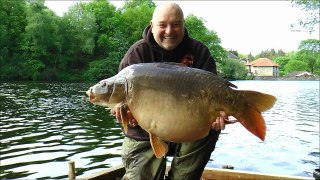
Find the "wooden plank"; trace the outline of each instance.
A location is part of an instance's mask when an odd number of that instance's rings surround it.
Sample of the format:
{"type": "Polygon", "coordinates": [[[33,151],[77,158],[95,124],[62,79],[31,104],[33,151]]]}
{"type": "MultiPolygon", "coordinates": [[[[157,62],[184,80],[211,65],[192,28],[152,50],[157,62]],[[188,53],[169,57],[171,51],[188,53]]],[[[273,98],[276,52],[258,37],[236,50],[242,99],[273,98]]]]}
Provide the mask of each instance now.
{"type": "Polygon", "coordinates": [[[121,179],[125,173],[125,169],[124,169],[123,165],[118,165],[120,166],[111,167],[113,168],[108,168],[105,170],[95,173],[92,174],[82,178],[80,179],[89,180],[103,180],[107,179],[114,180],[121,180],[121,179]]]}
{"type": "MultiPolygon", "coordinates": [[[[267,180],[265,179],[272,180],[314,180],[314,178],[295,176],[274,175],[270,174],[245,171],[243,171],[226,169],[210,168],[205,168],[205,169],[202,176],[202,180],[215,180],[219,179],[228,180],[267,180]]],[[[91,180],[101,180],[105,179],[116,180],[120,180],[124,174],[125,170],[123,166],[121,165],[120,165],[115,167],[109,168],[100,172],[92,174],[80,179],[91,180]]],[[[168,172],[170,168],[168,165],[167,168],[166,172],[168,172]]]]}
{"type": "Polygon", "coordinates": [[[270,174],[253,172],[245,171],[234,170],[224,169],[210,168],[206,168],[203,173],[202,178],[202,179],[207,180],[221,179],[226,180],[234,180],[238,179],[243,180],[264,180],[268,179],[269,180],[314,180],[313,178],[297,176],[274,175],[270,174]]]}

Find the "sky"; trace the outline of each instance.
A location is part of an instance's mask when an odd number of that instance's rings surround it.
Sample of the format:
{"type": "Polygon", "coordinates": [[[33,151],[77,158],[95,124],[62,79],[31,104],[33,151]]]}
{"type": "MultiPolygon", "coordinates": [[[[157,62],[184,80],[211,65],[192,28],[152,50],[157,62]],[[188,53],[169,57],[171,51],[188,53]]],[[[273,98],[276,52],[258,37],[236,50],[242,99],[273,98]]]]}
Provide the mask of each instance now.
{"type": "MultiPolygon", "coordinates": [[[[290,24],[295,24],[301,18],[306,17],[307,13],[302,11],[300,7],[292,6],[291,0],[261,1],[238,1],[233,1],[229,0],[225,1],[217,1],[173,1],[178,4],[179,4],[184,12],[185,17],[191,14],[204,19],[207,28],[216,32],[221,41],[221,46],[228,50],[236,50],[242,54],[249,54],[256,55],[263,51],[274,49],[277,50],[281,49],[285,52],[297,51],[299,43],[303,40],[310,39],[319,39],[319,28],[311,34],[308,32],[295,32],[291,30],[290,24]]],[[[45,5],[57,13],[57,15],[62,16],[64,12],[67,12],[69,7],[80,1],[68,1],[46,0],[45,5]]],[[[122,7],[124,5],[124,1],[109,1],[118,8],[122,7]]],[[[158,4],[164,1],[153,1],[158,4]]]]}

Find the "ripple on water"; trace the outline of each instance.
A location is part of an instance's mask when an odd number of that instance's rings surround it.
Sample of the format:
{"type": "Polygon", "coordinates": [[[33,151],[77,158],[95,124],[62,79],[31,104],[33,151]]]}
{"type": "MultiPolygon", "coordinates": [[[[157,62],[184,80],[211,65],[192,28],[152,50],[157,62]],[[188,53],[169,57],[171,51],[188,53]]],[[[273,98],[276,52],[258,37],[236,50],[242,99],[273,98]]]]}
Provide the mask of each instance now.
{"type": "MultiPolygon", "coordinates": [[[[101,107],[91,105],[83,92],[93,83],[1,83],[0,88],[0,123],[1,141],[0,157],[2,170],[0,179],[15,179],[19,177],[23,179],[67,179],[67,163],[70,159],[75,161],[78,177],[104,169],[121,163],[121,145],[123,141],[123,134],[121,130],[121,124],[115,122],[115,118],[109,116],[110,112],[101,107]]],[[[319,84],[311,82],[254,81],[237,81],[233,83],[241,89],[259,90],[276,96],[278,100],[272,109],[263,113],[267,124],[267,134],[265,142],[255,137],[239,124],[230,125],[222,132],[215,150],[207,166],[218,167],[227,164],[233,165],[237,170],[246,170],[266,173],[288,175],[312,176],[312,172],[319,164],[319,105],[319,91],[319,84]]]]}

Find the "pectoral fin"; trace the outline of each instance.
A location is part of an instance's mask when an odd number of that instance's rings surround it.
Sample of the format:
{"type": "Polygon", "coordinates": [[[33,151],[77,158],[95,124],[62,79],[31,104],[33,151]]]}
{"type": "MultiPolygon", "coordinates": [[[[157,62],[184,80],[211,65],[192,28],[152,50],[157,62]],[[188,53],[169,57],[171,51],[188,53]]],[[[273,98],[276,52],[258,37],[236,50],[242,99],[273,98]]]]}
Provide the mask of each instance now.
{"type": "Polygon", "coordinates": [[[155,136],[150,133],[149,132],[150,142],[152,147],[155,155],[157,158],[161,158],[161,157],[165,156],[168,151],[168,146],[164,141],[159,138],[155,136]]]}
{"type": "Polygon", "coordinates": [[[128,129],[128,121],[129,121],[127,117],[127,115],[125,111],[125,109],[123,105],[121,105],[120,108],[120,112],[122,125],[124,129],[124,132],[127,133],[128,129]]]}

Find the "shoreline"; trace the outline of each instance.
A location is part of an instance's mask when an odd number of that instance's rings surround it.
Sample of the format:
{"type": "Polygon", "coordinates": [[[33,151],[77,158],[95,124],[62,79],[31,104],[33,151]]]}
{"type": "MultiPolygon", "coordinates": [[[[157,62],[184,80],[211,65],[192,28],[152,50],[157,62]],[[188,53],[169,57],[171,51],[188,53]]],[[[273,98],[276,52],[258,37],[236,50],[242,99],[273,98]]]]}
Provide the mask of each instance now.
{"type": "Polygon", "coordinates": [[[268,80],[283,81],[320,81],[320,76],[309,76],[307,77],[256,77],[252,80],[268,80]]]}

